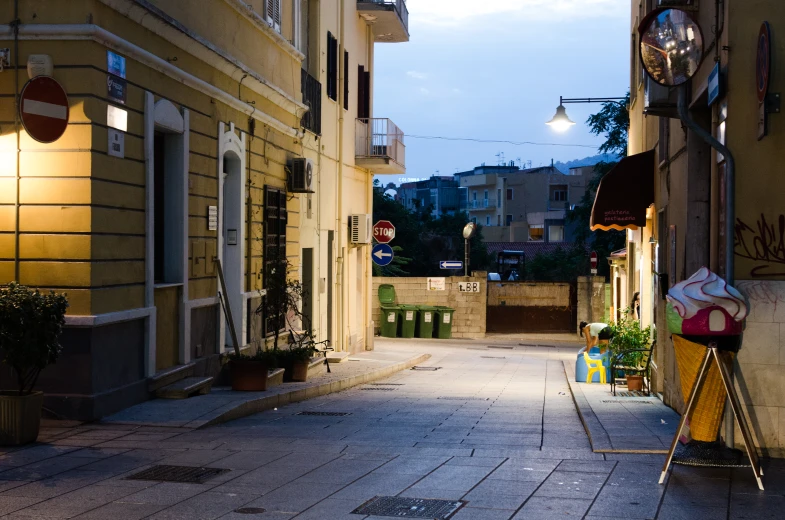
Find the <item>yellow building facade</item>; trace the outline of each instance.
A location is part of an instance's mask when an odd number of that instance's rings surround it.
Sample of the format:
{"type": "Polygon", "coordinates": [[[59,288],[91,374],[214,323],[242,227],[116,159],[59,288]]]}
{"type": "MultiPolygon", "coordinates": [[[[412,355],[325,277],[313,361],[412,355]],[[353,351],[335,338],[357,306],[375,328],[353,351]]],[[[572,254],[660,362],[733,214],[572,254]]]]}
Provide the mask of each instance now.
{"type": "MultiPolygon", "coordinates": [[[[785,145],[785,119],[773,112],[768,114],[767,135],[760,137],[758,125],[761,110],[757,95],[756,66],[760,27],[767,21],[774,36],[785,26],[785,13],[777,3],[765,0],[712,2],[703,0],[666,2],[670,6],[686,9],[702,28],[704,43],[704,59],[691,83],[688,103],[690,117],[729,148],[735,159],[734,232],[729,241],[725,232],[727,160],[680,121],[677,111],[677,90],[657,86],[642,69],[638,51],[638,25],[659,2],[636,0],[631,2],[631,91],[629,155],[655,150],[656,162],[653,174],[654,203],[648,210],[646,228],[627,232],[628,245],[625,258],[616,259],[614,287],[619,286],[620,302],[630,301],[633,292],[641,292],[641,317],[644,325],[655,324],[658,333],[653,368],[654,385],[666,403],[680,411],[685,407],[672,343],[666,322],[663,290],[693,275],[702,265],[727,278],[725,252],[729,242],[734,251],[734,284],[746,297],[751,309],[734,372],[738,395],[746,405],[756,442],[768,455],[782,456],[785,443],[785,310],[785,213],[782,202],[785,186],[780,177],[782,150],[785,145]],[[717,64],[719,68],[719,98],[709,104],[710,75],[717,64]]],[[[785,73],[775,58],[785,50],[785,39],[773,38],[769,93],[776,94],[785,88],[785,73]]],[[[741,434],[728,431],[727,426],[721,430],[722,436],[740,446],[741,434]]]]}
{"type": "Polygon", "coordinates": [[[13,0],[0,4],[1,19],[18,21],[0,28],[0,47],[12,50],[0,76],[0,283],[11,281],[66,293],[70,302],[62,358],[40,376],[49,409],[65,418],[94,419],[148,398],[156,381],[194,374],[218,374],[220,356],[233,345],[221,299],[231,311],[239,343],[246,348],[263,345],[271,333],[269,321],[255,311],[265,294],[265,260],[284,253],[307,291],[302,306],[318,341],[328,339],[339,353],[372,348],[370,238],[352,239],[351,221],[362,222],[372,213],[372,174],[405,172],[403,136],[390,121],[372,118],[373,45],[377,41],[408,41],[408,19],[404,1],[376,2],[342,0],[13,0]],[[15,102],[29,78],[50,74],[68,94],[69,114],[65,133],[53,143],[36,142],[22,122],[15,102]],[[218,265],[225,275],[225,294],[217,280],[218,265]]]}

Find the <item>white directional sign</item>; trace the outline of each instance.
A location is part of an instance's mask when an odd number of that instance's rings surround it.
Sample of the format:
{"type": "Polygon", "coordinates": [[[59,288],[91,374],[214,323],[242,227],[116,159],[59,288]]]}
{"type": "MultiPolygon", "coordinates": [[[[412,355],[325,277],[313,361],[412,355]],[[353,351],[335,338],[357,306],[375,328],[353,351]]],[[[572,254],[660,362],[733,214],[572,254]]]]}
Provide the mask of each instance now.
{"type": "Polygon", "coordinates": [[[439,263],[440,269],[451,270],[457,270],[463,268],[463,261],[442,261],[439,263]]]}
{"type": "Polygon", "coordinates": [[[479,293],[481,288],[481,282],[458,282],[458,288],[460,292],[470,292],[479,293]]]}

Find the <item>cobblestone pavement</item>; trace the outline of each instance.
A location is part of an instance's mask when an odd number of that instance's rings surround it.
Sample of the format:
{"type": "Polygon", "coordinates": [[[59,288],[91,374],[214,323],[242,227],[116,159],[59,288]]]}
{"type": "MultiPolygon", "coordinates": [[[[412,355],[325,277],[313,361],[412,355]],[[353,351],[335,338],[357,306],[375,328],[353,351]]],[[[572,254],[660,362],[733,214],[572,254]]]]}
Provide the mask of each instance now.
{"type": "Polygon", "coordinates": [[[200,430],[122,425],[89,425],[46,431],[53,441],[0,456],[0,519],[90,519],[133,520],[142,518],[196,520],[298,519],[351,520],[390,518],[351,514],[354,510],[377,495],[458,500],[467,502],[452,518],[466,520],[587,518],[592,519],[780,519],[785,511],[785,464],[770,460],[766,467],[766,492],[759,492],[748,470],[716,470],[676,467],[663,487],[657,483],[663,455],[593,454],[569,393],[562,360],[574,347],[529,348],[495,342],[496,348],[484,350],[484,342],[422,343],[432,358],[424,364],[441,369],[433,371],[407,370],[387,379],[200,430]],[[202,484],[129,480],[125,477],[157,464],[229,469],[202,484]],[[302,412],[324,412],[330,415],[298,415],[302,412]]]}

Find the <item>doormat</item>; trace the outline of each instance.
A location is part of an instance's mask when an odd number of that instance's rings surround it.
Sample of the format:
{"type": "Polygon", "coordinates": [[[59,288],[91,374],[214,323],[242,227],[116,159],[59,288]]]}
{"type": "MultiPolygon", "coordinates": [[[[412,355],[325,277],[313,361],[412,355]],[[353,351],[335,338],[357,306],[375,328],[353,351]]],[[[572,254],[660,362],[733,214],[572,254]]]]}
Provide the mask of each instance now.
{"type": "Polygon", "coordinates": [[[399,517],[408,518],[420,518],[440,520],[447,520],[467,502],[459,500],[446,500],[397,497],[380,497],[376,496],[356,509],[351,514],[399,517]]]}

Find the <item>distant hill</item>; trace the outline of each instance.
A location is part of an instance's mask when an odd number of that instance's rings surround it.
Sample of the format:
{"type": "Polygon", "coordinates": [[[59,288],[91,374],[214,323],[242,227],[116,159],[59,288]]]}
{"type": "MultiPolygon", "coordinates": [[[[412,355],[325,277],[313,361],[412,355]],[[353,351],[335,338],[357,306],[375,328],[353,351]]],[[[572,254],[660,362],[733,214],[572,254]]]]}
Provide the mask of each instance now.
{"type": "Polygon", "coordinates": [[[565,174],[569,173],[569,169],[584,166],[592,166],[600,162],[611,162],[619,160],[619,157],[613,154],[602,154],[566,162],[557,162],[553,165],[565,174]]]}

